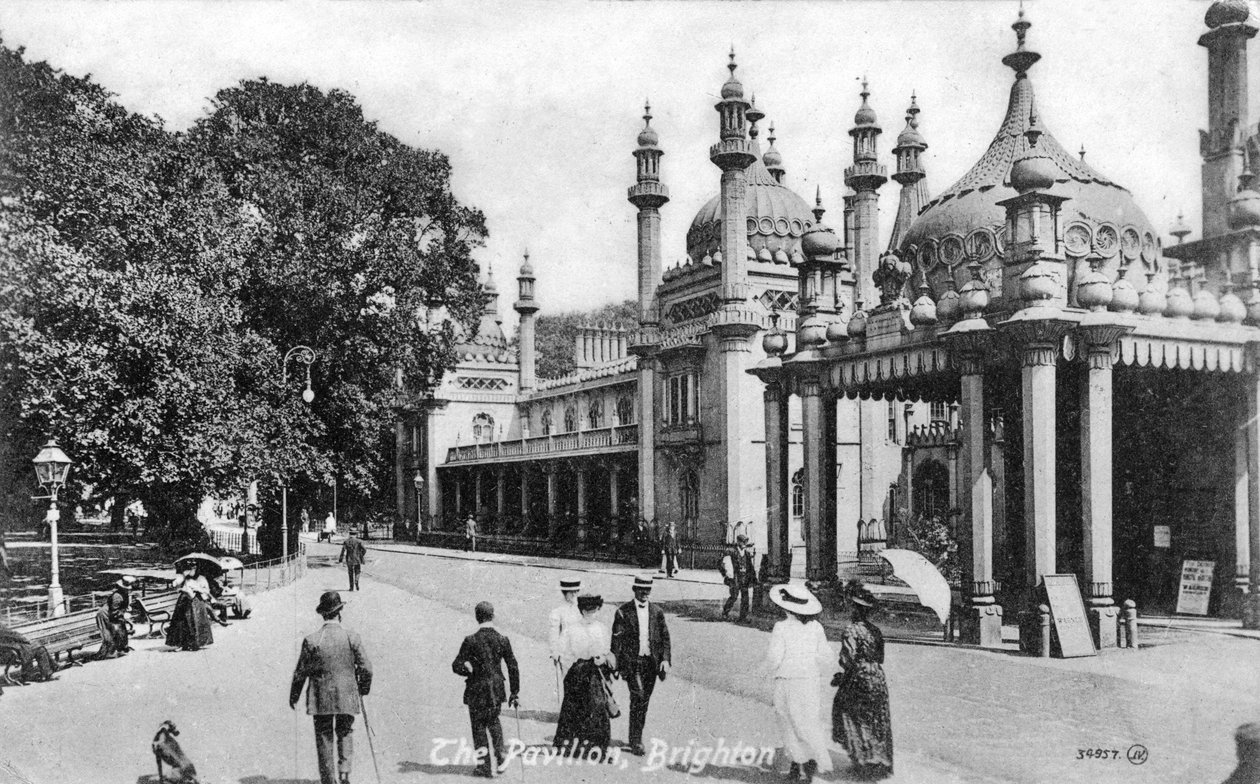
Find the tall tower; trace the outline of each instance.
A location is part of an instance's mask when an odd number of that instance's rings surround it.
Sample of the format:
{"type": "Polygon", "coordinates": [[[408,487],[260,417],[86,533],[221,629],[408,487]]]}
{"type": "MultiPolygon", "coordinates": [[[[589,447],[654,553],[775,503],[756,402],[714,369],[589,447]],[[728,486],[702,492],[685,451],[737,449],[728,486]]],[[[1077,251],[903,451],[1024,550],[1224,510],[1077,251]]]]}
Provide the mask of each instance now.
{"type": "Polygon", "coordinates": [[[518,384],[520,392],[526,392],[534,389],[536,385],[536,357],[535,324],[536,315],[540,308],[534,298],[535,277],[533,268],[529,260],[529,253],[526,249],[518,277],[518,299],[512,307],[519,315],[518,350],[519,380],[518,384]]]}
{"type": "Polygon", "coordinates": [[[747,245],[746,208],[746,180],[745,169],[757,159],[753,142],[746,135],[746,113],[751,106],[744,98],[744,88],[735,75],[737,65],[732,47],[729,66],[730,76],[721,89],[721,100],[714,106],[720,117],[720,141],[709,149],[711,161],[721,169],[721,251],[722,255],[721,296],[725,303],[738,303],[745,299],[742,273],[746,263],[747,245]]]}
{"type": "Polygon", "coordinates": [[[928,200],[928,192],[924,181],[925,173],[921,158],[921,152],[928,147],[918,129],[918,115],[920,111],[913,93],[906,115],[906,126],[900,134],[893,152],[896,157],[896,170],[891,178],[902,186],[898,210],[894,226],[889,239],[888,250],[896,252],[914,220],[928,200]]]}
{"type": "Polygon", "coordinates": [[[1247,60],[1247,41],[1256,35],[1258,28],[1250,24],[1247,0],[1220,0],[1212,4],[1205,16],[1205,24],[1210,28],[1197,42],[1208,50],[1208,88],[1209,122],[1207,131],[1201,131],[1203,236],[1208,238],[1228,232],[1228,203],[1237,190],[1238,176],[1243,172],[1243,146],[1249,130],[1247,60]]]}
{"type": "Polygon", "coordinates": [[[865,79],[861,93],[862,103],[855,115],[854,124],[849,133],[853,140],[853,164],[845,169],[844,182],[854,191],[853,208],[852,263],[857,280],[857,292],[867,304],[876,301],[875,287],[872,274],[878,263],[879,250],[878,203],[878,190],[888,179],[885,167],[877,162],[877,139],[882,132],[875,113],[868,103],[869,93],[865,79]]]}
{"type": "Polygon", "coordinates": [[[636,184],[628,189],[628,201],[638,208],[638,299],[640,324],[655,325],[660,321],[655,309],[656,288],[661,278],[660,208],[669,201],[668,189],[660,180],[660,159],[664,153],[660,148],[658,134],[651,126],[650,104],[645,101],[644,127],[638,135],[638,146],[633,153],[636,160],[636,184]]]}

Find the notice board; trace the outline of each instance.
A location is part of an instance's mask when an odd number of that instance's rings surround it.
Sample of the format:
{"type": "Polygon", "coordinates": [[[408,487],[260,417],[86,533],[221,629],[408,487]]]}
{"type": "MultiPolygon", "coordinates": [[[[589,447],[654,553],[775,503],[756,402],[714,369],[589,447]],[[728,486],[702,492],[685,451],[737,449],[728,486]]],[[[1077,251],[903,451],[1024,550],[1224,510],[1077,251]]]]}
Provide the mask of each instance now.
{"type": "Polygon", "coordinates": [[[1207,615],[1215,561],[1193,560],[1185,560],[1183,564],[1175,614],[1207,615]]]}
{"type": "Polygon", "coordinates": [[[1063,658],[1095,656],[1096,650],[1075,574],[1044,575],[1043,583],[1051,613],[1053,627],[1058,639],[1058,655],[1063,658]]]}

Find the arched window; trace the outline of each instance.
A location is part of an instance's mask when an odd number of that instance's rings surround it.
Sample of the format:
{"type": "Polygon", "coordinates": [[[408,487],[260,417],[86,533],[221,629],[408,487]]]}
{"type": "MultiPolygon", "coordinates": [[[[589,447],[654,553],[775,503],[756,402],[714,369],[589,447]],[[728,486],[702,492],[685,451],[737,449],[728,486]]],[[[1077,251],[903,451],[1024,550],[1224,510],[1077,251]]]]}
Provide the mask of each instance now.
{"type": "Polygon", "coordinates": [[[794,518],[803,518],[804,508],[804,468],[796,470],[791,479],[791,513],[794,518]]]}
{"type": "Polygon", "coordinates": [[[934,422],[949,422],[949,409],[947,403],[940,401],[932,401],[930,404],[930,419],[934,422]]]}
{"type": "Polygon", "coordinates": [[[541,420],[542,435],[547,436],[551,435],[553,432],[553,422],[551,408],[543,409],[541,420]]]}
{"type": "Polygon", "coordinates": [[[565,408],[564,415],[564,432],[573,432],[578,429],[577,420],[577,410],[574,405],[570,405],[565,408]]]}
{"type": "Polygon", "coordinates": [[[590,404],[588,412],[589,429],[596,429],[604,427],[603,402],[601,398],[595,398],[590,404]]]}
{"type": "Polygon", "coordinates": [[[488,414],[483,412],[476,415],[473,419],[472,427],[474,443],[488,443],[493,440],[494,430],[494,419],[488,414]]]}
{"type": "Polygon", "coordinates": [[[684,470],[680,478],[680,504],[682,515],[685,521],[695,521],[699,515],[699,482],[697,473],[693,470],[684,470]]]}
{"type": "Polygon", "coordinates": [[[616,411],[618,424],[623,425],[633,424],[635,420],[634,413],[634,405],[633,398],[629,395],[625,395],[618,398],[616,405],[616,411]]]}

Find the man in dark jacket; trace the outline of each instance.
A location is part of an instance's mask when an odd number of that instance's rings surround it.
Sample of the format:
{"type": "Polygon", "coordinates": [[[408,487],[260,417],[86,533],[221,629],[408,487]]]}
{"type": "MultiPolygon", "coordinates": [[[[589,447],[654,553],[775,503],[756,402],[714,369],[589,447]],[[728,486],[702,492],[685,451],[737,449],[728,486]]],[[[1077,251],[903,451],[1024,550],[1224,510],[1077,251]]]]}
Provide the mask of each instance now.
{"type": "Polygon", "coordinates": [[[343,542],[343,546],[339,555],[338,563],[345,562],[347,569],[350,591],[359,590],[359,578],[361,567],[365,560],[366,551],[362,541],[357,538],[351,528],[347,539],[343,542]]]}
{"type": "Polygon", "coordinates": [[[313,716],[321,780],[321,784],[347,784],[351,772],[353,752],[352,736],[354,717],[362,711],[362,696],[369,694],[373,673],[358,634],[340,626],[340,614],[344,605],[336,591],[329,591],[322,595],[316,610],[324,619],[323,627],[304,639],[299,659],[291,682],[290,707],[295,708],[305,683],[310,682],[307,692],[307,714],[313,716]]]}
{"type": "Polygon", "coordinates": [[[630,693],[629,740],[631,753],[642,756],[645,752],[642,742],[642,734],[648,707],[657,679],[664,680],[672,664],[670,638],[663,611],[648,600],[654,580],[650,575],[636,577],[633,586],[634,600],[621,605],[616,612],[612,629],[611,650],[615,657],[619,674],[626,680],[630,693]]]}
{"type": "Polygon", "coordinates": [[[476,748],[477,766],[473,775],[488,778],[492,777],[492,768],[497,765],[500,770],[505,763],[505,750],[500,719],[501,706],[506,700],[511,707],[517,707],[520,684],[518,666],[509,639],[493,627],[494,609],[490,602],[481,602],[475,606],[475,617],[480,629],[464,639],[459,652],[452,664],[452,672],[466,679],[463,701],[468,708],[473,742],[476,748]],[[507,665],[510,693],[506,691],[502,669],[503,663],[507,665]],[[496,763],[492,763],[490,754],[492,744],[496,763]]]}
{"type": "Polygon", "coordinates": [[[672,578],[678,569],[677,562],[681,550],[675,523],[671,521],[668,526],[660,541],[661,551],[664,555],[666,576],[672,578]]]}
{"type": "Polygon", "coordinates": [[[749,591],[757,581],[757,575],[754,556],[747,536],[739,534],[733,547],[729,548],[723,558],[721,568],[722,575],[730,592],[722,611],[723,618],[727,618],[737,599],[740,603],[738,621],[746,621],[749,610],[749,591]]]}

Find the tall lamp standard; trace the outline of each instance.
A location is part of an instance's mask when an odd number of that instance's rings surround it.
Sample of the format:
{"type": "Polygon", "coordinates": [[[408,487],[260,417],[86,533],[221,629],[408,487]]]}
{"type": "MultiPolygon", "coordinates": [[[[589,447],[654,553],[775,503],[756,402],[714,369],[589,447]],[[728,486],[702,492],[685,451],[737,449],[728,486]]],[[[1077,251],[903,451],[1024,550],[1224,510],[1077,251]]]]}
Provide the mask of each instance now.
{"type": "Polygon", "coordinates": [[[58,446],[54,439],[50,439],[33,460],[38,483],[50,494],[36,498],[40,500],[47,498],[50,502],[45,520],[50,525],[51,543],[51,574],[48,596],[50,614],[55,617],[64,615],[63,595],[59,577],[58,531],[59,511],[56,504],[59,491],[66,481],[72,462],[58,446]]]}
{"type": "Polygon", "coordinates": [[[425,500],[424,496],[425,480],[421,471],[417,470],[413,480],[415,491],[417,510],[417,540],[419,540],[419,534],[424,531],[423,518],[423,511],[425,507],[425,500]]]}
{"type": "MultiPolygon", "coordinates": [[[[305,365],[305,373],[306,385],[302,395],[303,401],[308,404],[312,403],[315,397],[311,384],[310,368],[316,358],[315,350],[303,345],[293,347],[287,352],[282,361],[282,369],[281,388],[287,388],[287,370],[290,360],[295,360],[305,365]]],[[[287,522],[287,478],[282,481],[282,560],[287,570],[289,548],[289,528],[287,522]]]]}

